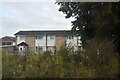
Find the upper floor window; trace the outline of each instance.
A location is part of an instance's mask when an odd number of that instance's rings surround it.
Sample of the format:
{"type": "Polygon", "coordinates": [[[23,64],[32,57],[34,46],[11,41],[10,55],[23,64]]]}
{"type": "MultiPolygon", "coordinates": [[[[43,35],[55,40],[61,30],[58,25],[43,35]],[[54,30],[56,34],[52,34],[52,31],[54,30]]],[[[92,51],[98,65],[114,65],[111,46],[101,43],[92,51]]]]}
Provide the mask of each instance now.
{"type": "Polygon", "coordinates": [[[36,36],[36,39],[43,39],[43,38],[42,34],[41,36],[36,36]]]}
{"type": "Polygon", "coordinates": [[[68,36],[68,39],[74,39],[74,36],[68,36]]]}
{"type": "Polygon", "coordinates": [[[50,39],[55,39],[55,36],[52,36],[51,34],[50,39]]]}

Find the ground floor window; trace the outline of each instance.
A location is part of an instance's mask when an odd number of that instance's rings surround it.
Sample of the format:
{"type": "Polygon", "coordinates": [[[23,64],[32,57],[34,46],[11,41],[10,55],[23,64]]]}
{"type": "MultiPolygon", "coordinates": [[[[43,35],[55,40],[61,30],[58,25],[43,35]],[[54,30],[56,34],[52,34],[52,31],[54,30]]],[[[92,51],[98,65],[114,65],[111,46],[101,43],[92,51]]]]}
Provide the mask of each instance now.
{"type": "Polygon", "coordinates": [[[42,52],[43,52],[43,47],[41,46],[36,46],[36,51],[37,53],[42,52]]]}
{"type": "Polygon", "coordinates": [[[55,50],[55,46],[48,46],[48,51],[54,52],[55,50]]]}
{"type": "Polygon", "coordinates": [[[35,51],[37,53],[41,53],[47,50],[53,52],[55,52],[55,48],[56,50],[55,46],[46,46],[48,47],[44,46],[36,46],[35,51]],[[47,48],[47,49],[46,50],[46,48],[47,48]]]}
{"type": "Polygon", "coordinates": [[[2,42],[2,45],[12,45],[12,42],[2,42]]]}

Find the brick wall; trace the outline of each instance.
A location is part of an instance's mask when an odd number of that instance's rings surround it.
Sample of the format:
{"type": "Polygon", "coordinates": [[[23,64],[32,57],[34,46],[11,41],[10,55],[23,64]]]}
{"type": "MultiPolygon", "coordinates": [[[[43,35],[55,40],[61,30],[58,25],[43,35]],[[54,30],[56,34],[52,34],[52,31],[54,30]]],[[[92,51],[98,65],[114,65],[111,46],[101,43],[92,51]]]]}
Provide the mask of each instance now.
{"type": "Polygon", "coordinates": [[[29,50],[35,52],[35,36],[25,36],[25,42],[28,44],[29,50]]]}
{"type": "Polygon", "coordinates": [[[56,35],[55,42],[56,50],[59,51],[62,46],[65,46],[65,40],[66,42],[65,37],[66,36],[56,35]]]}

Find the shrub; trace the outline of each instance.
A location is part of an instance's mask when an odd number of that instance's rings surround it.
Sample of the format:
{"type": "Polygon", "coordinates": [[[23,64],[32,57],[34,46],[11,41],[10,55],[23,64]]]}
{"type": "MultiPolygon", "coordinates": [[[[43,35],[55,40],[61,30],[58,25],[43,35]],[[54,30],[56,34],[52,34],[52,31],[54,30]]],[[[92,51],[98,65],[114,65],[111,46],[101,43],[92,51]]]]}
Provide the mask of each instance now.
{"type": "Polygon", "coordinates": [[[104,40],[102,40],[92,39],[88,44],[86,48],[86,54],[85,52],[86,56],[86,60],[88,64],[88,66],[94,69],[95,69],[96,77],[116,77],[114,76],[116,74],[118,74],[118,61],[116,53],[113,51],[113,46],[112,41],[104,40]],[[114,69],[113,67],[114,65],[114,69]],[[113,72],[114,74],[113,76],[113,72]]]}
{"type": "Polygon", "coordinates": [[[99,45],[94,40],[90,42],[91,44],[91,45],[89,44],[86,48],[86,52],[79,51],[75,52],[72,52],[68,50],[69,49],[63,47],[58,53],[53,55],[53,53],[49,51],[47,51],[42,54],[43,53],[36,54],[32,53],[32,54],[26,56],[19,53],[13,54],[3,50],[2,55],[2,74],[3,78],[84,78],[89,77],[87,78],[102,77],[115,77],[119,74],[118,71],[119,67],[118,66],[118,58],[120,58],[116,56],[112,50],[112,45],[111,43],[106,41],[102,41],[99,45]],[[97,54],[97,50],[99,50],[99,54],[97,54]],[[104,43],[105,45],[105,46],[103,45],[104,43]]]}

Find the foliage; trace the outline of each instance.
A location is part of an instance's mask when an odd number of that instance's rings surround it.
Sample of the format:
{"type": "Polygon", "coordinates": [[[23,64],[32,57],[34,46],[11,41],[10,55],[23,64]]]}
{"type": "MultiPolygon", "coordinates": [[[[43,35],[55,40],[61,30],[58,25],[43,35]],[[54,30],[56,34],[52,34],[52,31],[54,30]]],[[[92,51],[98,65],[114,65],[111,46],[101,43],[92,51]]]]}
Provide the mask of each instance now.
{"type": "Polygon", "coordinates": [[[2,76],[8,78],[12,78],[21,77],[22,75],[22,64],[21,66],[22,62],[21,63],[22,58],[21,60],[22,56],[18,54],[12,54],[4,50],[2,50],[2,74],[3,72],[2,76]]]}
{"type": "MultiPolygon", "coordinates": [[[[85,55],[86,53],[85,57],[86,55],[86,62],[88,63],[87,66],[91,67],[96,69],[96,77],[110,77],[112,74],[117,72],[118,70],[119,72],[118,64],[116,64],[116,60],[119,58],[116,57],[115,59],[115,56],[119,56],[118,55],[114,53],[113,48],[113,42],[111,41],[106,40],[102,41],[94,39],[93,39],[89,41],[87,47],[86,45],[86,50],[85,55]],[[108,72],[111,70],[114,72],[112,73],[108,72]],[[118,69],[115,69],[115,65],[116,67],[118,69]],[[114,68],[113,66],[114,64],[114,68]]],[[[113,74],[116,75],[118,74],[113,74]]]]}
{"type": "MultiPolygon", "coordinates": [[[[113,55],[115,54],[111,51],[105,49],[108,49],[103,47],[102,42],[101,44],[102,46],[98,47],[100,48],[100,54],[98,54],[102,56],[96,57],[99,55],[95,55],[96,53],[96,49],[92,49],[94,48],[91,44],[89,52],[81,52],[83,51],[71,52],[66,49],[67,48],[62,48],[58,53],[53,55],[53,53],[48,51],[42,54],[43,53],[35,54],[33,53],[25,57],[24,55],[21,55],[21,53],[10,53],[3,50],[2,55],[2,72],[3,78],[84,78],[89,77],[87,78],[106,77],[117,77],[118,73],[118,62],[117,55],[113,55]],[[109,53],[105,51],[109,51],[110,54],[102,54],[105,53],[109,53]],[[25,59],[26,57],[26,61],[25,59]]],[[[109,43],[106,43],[108,46],[109,47],[109,43]]],[[[93,45],[97,46],[96,44],[93,45]]]]}
{"type": "Polygon", "coordinates": [[[120,25],[119,27],[120,23],[120,15],[119,17],[120,11],[120,4],[116,2],[117,3],[110,3],[112,2],[107,3],[101,2],[93,3],[73,2],[57,2],[58,5],[60,5],[59,11],[62,11],[65,15],[66,13],[66,18],[74,17],[75,19],[76,20],[72,21],[72,27],[73,25],[72,29],[73,31],[76,35],[80,35],[81,37],[82,43],[83,41],[83,46],[86,45],[88,40],[95,38],[102,39],[102,40],[107,39],[109,41],[113,40],[114,46],[115,51],[120,54],[120,25]]]}
{"type": "MultiPolygon", "coordinates": [[[[59,5],[60,5],[59,11],[60,11],[67,15],[64,17],[68,18],[72,17],[76,20],[72,21],[71,22],[73,27],[72,28],[73,33],[79,36],[81,36],[82,44],[82,45],[85,50],[84,55],[83,52],[81,56],[81,54],[77,54],[77,56],[75,56],[75,62],[80,63],[82,63],[85,67],[94,68],[93,73],[95,73],[94,77],[108,77],[117,71],[119,71],[119,69],[114,70],[116,65],[117,68],[120,65],[116,64],[116,60],[120,61],[120,25],[120,15],[119,17],[120,11],[120,4],[118,3],[110,3],[112,2],[106,3],[102,2],[92,3],[86,2],[88,3],[78,2],[55,2],[59,5]],[[113,73],[110,73],[110,72],[112,69],[113,73]],[[112,65],[109,64],[114,64],[114,68],[112,65]],[[107,67],[107,65],[112,67],[107,67]],[[114,57],[117,56],[116,58],[114,57]]],[[[118,76],[120,76],[119,72],[117,75],[118,76]]]]}

